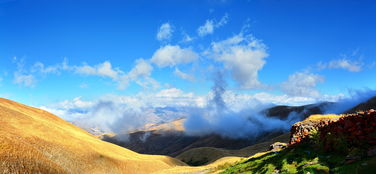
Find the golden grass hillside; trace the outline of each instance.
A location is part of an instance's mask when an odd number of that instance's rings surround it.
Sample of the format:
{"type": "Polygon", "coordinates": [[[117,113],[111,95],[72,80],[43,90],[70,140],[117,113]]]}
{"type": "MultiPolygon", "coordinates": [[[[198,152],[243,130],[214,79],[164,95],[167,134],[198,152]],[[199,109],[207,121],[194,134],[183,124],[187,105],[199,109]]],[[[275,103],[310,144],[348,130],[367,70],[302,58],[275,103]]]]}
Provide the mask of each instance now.
{"type": "Polygon", "coordinates": [[[175,121],[159,124],[148,124],[144,126],[144,129],[138,131],[142,131],[149,132],[154,131],[158,133],[172,131],[183,132],[185,131],[184,126],[184,122],[187,120],[184,118],[176,120],[173,120],[175,121]]]}
{"type": "Polygon", "coordinates": [[[150,173],[178,166],[184,166],[185,164],[175,159],[166,156],[148,155],[142,155],[121,147],[100,140],[81,129],[65,121],[54,115],[42,110],[20,104],[6,99],[0,98],[0,171],[4,173],[52,173],[56,174],[63,173],[79,173],[102,174],[109,173],[113,174],[120,173],[135,174],[150,173]]]}

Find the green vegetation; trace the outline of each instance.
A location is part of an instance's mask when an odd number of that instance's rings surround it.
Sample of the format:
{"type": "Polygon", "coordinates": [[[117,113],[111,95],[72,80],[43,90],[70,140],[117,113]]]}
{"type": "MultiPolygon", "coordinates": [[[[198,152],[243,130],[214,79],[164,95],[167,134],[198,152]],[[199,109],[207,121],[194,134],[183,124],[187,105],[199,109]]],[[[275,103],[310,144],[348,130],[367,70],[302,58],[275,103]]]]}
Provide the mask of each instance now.
{"type": "Polygon", "coordinates": [[[271,152],[259,157],[250,159],[237,163],[223,171],[222,174],[238,174],[245,173],[249,174],[254,173],[299,173],[303,174],[310,173],[347,173],[351,174],[362,173],[376,173],[376,157],[368,158],[367,157],[347,165],[345,160],[347,155],[343,153],[334,153],[323,152],[311,144],[299,144],[301,145],[294,146],[275,153],[271,152]]]}

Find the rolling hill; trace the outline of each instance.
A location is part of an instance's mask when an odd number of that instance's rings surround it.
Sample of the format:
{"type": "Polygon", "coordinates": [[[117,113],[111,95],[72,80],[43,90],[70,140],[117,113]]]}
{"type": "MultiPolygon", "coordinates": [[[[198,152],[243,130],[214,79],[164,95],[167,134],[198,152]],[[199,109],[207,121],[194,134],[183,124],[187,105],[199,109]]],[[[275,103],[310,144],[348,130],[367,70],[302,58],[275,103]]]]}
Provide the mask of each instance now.
{"type": "Polygon", "coordinates": [[[0,170],[3,173],[84,173],[96,174],[111,173],[111,174],[120,173],[150,173],[178,166],[186,166],[183,162],[166,156],[150,155],[143,155],[107,142],[102,141],[83,130],[63,120],[56,116],[45,111],[24,105],[6,99],[0,98],[0,170]]]}
{"type": "Polygon", "coordinates": [[[376,96],[374,97],[373,97],[369,99],[365,102],[359,104],[345,112],[346,113],[354,113],[360,111],[366,111],[370,109],[376,108],[376,96]]]}
{"type": "MultiPolygon", "coordinates": [[[[266,142],[285,133],[281,131],[276,131],[268,132],[255,139],[244,138],[240,139],[236,139],[226,138],[216,134],[213,134],[201,136],[191,136],[184,133],[184,121],[187,120],[183,118],[174,121],[160,124],[146,125],[143,129],[131,132],[128,139],[122,139],[123,135],[113,135],[107,134],[100,136],[101,139],[121,146],[130,149],[139,153],[150,154],[167,155],[175,157],[182,153],[195,148],[218,148],[228,150],[238,150],[259,143],[266,142]]],[[[328,105],[330,103],[318,103],[320,104],[315,104],[299,106],[275,106],[261,111],[261,113],[269,117],[277,118],[283,120],[287,118],[289,114],[294,113],[292,112],[299,114],[303,119],[312,114],[322,114],[322,106],[328,105]]],[[[221,152],[219,156],[224,156],[221,152]]],[[[213,160],[211,157],[209,161],[213,160]]]]}
{"type": "Polygon", "coordinates": [[[171,122],[154,125],[155,126],[143,130],[135,131],[130,133],[128,139],[122,139],[123,135],[104,134],[99,137],[103,140],[107,141],[143,154],[151,154],[166,155],[175,157],[184,152],[194,148],[206,147],[223,148],[221,149],[235,150],[247,147],[251,145],[263,142],[283,134],[281,131],[270,132],[257,139],[244,138],[242,139],[236,139],[226,138],[216,134],[213,134],[201,136],[191,136],[184,133],[184,127],[182,126],[185,119],[181,119],[171,122]]]}

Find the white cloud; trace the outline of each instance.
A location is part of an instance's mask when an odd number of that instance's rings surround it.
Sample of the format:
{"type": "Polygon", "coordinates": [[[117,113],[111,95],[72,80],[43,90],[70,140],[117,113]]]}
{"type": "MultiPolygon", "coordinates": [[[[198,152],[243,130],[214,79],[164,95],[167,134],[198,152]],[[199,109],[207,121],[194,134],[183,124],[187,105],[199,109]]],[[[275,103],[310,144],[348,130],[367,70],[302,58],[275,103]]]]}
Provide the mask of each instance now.
{"type": "Polygon", "coordinates": [[[63,62],[53,65],[47,66],[42,63],[43,62],[38,62],[34,63],[31,67],[27,68],[24,67],[24,60],[22,59],[18,60],[15,56],[13,60],[17,65],[17,70],[18,71],[14,72],[14,77],[13,82],[20,85],[27,87],[35,87],[37,80],[35,79],[39,78],[38,75],[43,74],[43,75],[50,74],[59,74],[64,70],[69,71],[67,70],[72,70],[72,67],[69,67],[67,63],[67,59],[64,59],[63,62]]]}
{"type": "Polygon", "coordinates": [[[185,93],[181,90],[176,88],[168,88],[170,89],[165,89],[160,91],[155,95],[156,97],[167,98],[179,98],[188,97],[192,97],[194,96],[193,93],[185,93]]]}
{"type": "Polygon", "coordinates": [[[141,76],[145,77],[146,76],[150,76],[153,69],[153,68],[146,60],[142,59],[138,59],[137,61],[136,59],[136,64],[134,68],[128,73],[128,76],[133,80],[141,76]]]}
{"type": "Polygon", "coordinates": [[[59,69],[58,66],[51,66],[45,67],[43,63],[39,62],[38,62],[34,64],[32,68],[32,72],[50,73],[57,73],[59,69]]]}
{"type": "Polygon", "coordinates": [[[13,83],[23,86],[28,87],[34,87],[36,83],[36,79],[35,78],[32,74],[28,73],[28,72],[24,67],[24,61],[23,59],[19,60],[15,57],[13,59],[17,66],[17,70],[14,72],[14,76],[13,83]]]}
{"type": "MultiPolygon", "coordinates": [[[[208,107],[213,97],[212,91],[205,95],[200,96],[190,92],[187,93],[180,89],[174,88],[167,88],[154,93],[139,93],[135,95],[129,96],[105,95],[97,99],[91,100],[84,100],[80,97],[40,107],[61,117],[66,120],[71,121],[84,128],[98,128],[107,132],[111,132],[128,131],[140,128],[147,123],[153,123],[164,122],[187,116],[196,110],[208,107]]],[[[250,109],[260,110],[260,106],[264,107],[272,104],[287,105],[300,105],[313,103],[317,102],[317,98],[283,95],[275,95],[267,93],[245,94],[239,94],[232,91],[226,91],[223,95],[223,99],[227,107],[234,112],[250,109]]],[[[332,101],[337,100],[332,97],[332,101]]],[[[326,99],[331,98],[327,96],[326,99]]]]}
{"type": "Polygon", "coordinates": [[[63,70],[68,70],[71,68],[68,65],[67,59],[65,57],[63,61],[63,62],[55,65],[45,66],[42,62],[38,62],[34,63],[34,64],[31,68],[31,72],[35,73],[50,74],[58,74],[63,70]]]}
{"type": "Polygon", "coordinates": [[[346,70],[350,72],[360,72],[362,69],[363,63],[359,61],[354,61],[344,58],[343,59],[333,60],[329,62],[325,63],[320,62],[318,65],[319,69],[342,69],[346,70]]]}
{"type": "Polygon", "coordinates": [[[228,19],[229,17],[227,13],[220,19],[220,20],[216,25],[215,27],[217,28],[222,26],[228,23],[228,19]]]}
{"type": "Polygon", "coordinates": [[[265,45],[251,36],[244,36],[240,34],[226,40],[218,42],[213,42],[212,45],[211,50],[208,52],[209,56],[213,57],[216,61],[223,62],[226,69],[230,70],[233,78],[242,88],[247,89],[252,89],[264,87],[259,81],[258,78],[258,73],[263,67],[265,63],[265,59],[268,55],[266,51],[265,45]]]}
{"type": "Polygon", "coordinates": [[[165,40],[169,40],[172,36],[173,31],[172,27],[173,26],[168,23],[165,23],[161,25],[157,34],[157,36],[156,36],[159,41],[165,40]]]}
{"type": "Polygon", "coordinates": [[[14,78],[13,82],[20,85],[27,87],[34,87],[36,82],[35,77],[33,75],[29,74],[23,74],[19,72],[15,72],[14,74],[14,78]]]}
{"type": "Polygon", "coordinates": [[[228,14],[225,14],[220,20],[220,21],[216,23],[214,20],[206,20],[205,24],[199,27],[197,30],[198,35],[202,37],[213,33],[215,28],[218,28],[226,24],[227,24],[228,20],[228,14]]]}
{"type": "Polygon", "coordinates": [[[179,89],[173,88],[169,89],[165,89],[153,94],[141,93],[131,96],[126,96],[106,95],[91,101],[83,100],[79,97],[70,100],[66,100],[61,102],[39,107],[53,113],[66,120],[71,121],[84,128],[98,128],[106,132],[130,131],[141,127],[147,123],[156,123],[164,121],[169,121],[186,116],[188,115],[183,111],[178,111],[178,107],[195,106],[202,105],[204,100],[200,97],[196,96],[192,93],[186,93],[179,89]],[[171,110],[166,106],[177,108],[172,110],[171,110]]]}
{"type": "Polygon", "coordinates": [[[93,66],[87,65],[89,64],[84,64],[80,66],[71,66],[74,72],[79,74],[86,75],[105,77],[112,79],[117,85],[118,89],[123,90],[128,87],[129,83],[134,82],[145,88],[153,87],[151,88],[159,88],[159,83],[150,77],[152,72],[153,68],[147,60],[141,59],[137,59],[135,62],[135,66],[127,73],[123,72],[118,68],[112,68],[111,62],[107,61],[93,66]]]}
{"type": "Polygon", "coordinates": [[[86,64],[85,64],[81,66],[74,66],[74,68],[73,68],[76,73],[86,75],[93,75],[105,77],[108,77],[116,80],[118,77],[118,76],[122,74],[123,72],[116,68],[117,69],[113,69],[111,64],[108,60],[104,62],[94,66],[90,66],[86,64]]]}
{"type": "Polygon", "coordinates": [[[311,97],[315,98],[320,97],[320,93],[319,92],[316,88],[317,83],[321,83],[325,80],[322,76],[315,74],[304,72],[298,72],[289,76],[287,81],[283,82],[281,85],[281,89],[287,94],[293,96],[307,97],[311,97]]]}
{"type": "Polygon", "coordinates": [[[186,73],[182,72],[177,68],[175,68],[174,74],[179,77],[185,80],[192,81],[196,80],[195,79],[193,76],[186,73]]]}
{"type": "Polygon", "coordinates": [[[182,42],[186,43],[190,42],[194,40],[194,38],[193,38],[187,34],[185,33],[183,33],[183,37],[182,42]]]}
{"type": "Polygon", "coordinates": [[[211,34],[214,32],[214,24],[213,20],[206,20],[205,24],[199,27],[197,31],[199,36],[201,36],[201,37],[206,35],[211,34]]]}
{"type": "Polygon", "coordinates": [[[154,88],[158,88],[159,87],[159,83],[150,77],[153,69],[149,62],[143,59],[138,59],[137,61],[136,59],[136,64],[129,73],[120,77],[119,78],[119,89],[124,89],[128,86],[129,82],[134,81],[141,86],[145,87],[149,87],[150,86],[154,88]]]}
{"type": "Polygon", "coordinates": [[[166,46],[159,48],[153,55],[151,59],[151,62],[155,64],[159,67],[167,67],[167,66],[171,67],[180,64],[184,64],[189,63],[195,61],[198,57],[197,53],[196,53],[189,48],[181,48],[178,45],[174,46],[170,45],[166,45],[166,46]]]}
{"type": "MultiPolygon", "coordinates": [[[[68,65],[67,58],[61,63],[55,65],[47,66],[40,62],[34,63],[29,69],[25,69],[23,60],[18,61],[16,57],[14,60],[17,64],[17,70],[14,74],[14,78],[13,82],[20,85],[28,87],[34,87],[36,83],[36,78],[38,74],[59,74],[64,71],[68,72],[72,72],[78,74],[90,76],[96,76],[101,77],[108,78],[117,83],[118,88],[122,90],[126,88],[130,82],[134,82],[143,87],[147,88],[151,87],[155,88],[159,88],[159,83],[150,77],[152,72],[153,68],[147,60],[141,59],[136,60],[135,66],[127,73],[124,72],[117,67],[113,67],[110,61],[105,61],[101,63],[94,65],[88,65],[86,62],[81,65],[68,65]]],[[[82,84],[78,87],[82,88],[86,88],[89,86],[86,84],[82,84]]]]}

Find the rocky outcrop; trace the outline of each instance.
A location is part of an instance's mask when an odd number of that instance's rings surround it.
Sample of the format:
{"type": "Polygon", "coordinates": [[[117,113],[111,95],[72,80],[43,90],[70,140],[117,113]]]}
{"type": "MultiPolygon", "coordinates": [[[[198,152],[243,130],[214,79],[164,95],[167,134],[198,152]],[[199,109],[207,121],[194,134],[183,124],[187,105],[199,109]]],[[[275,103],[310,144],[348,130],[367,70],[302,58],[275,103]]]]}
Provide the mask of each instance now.
{"type": "Polygon", "coordinates": [[[366,112],[359,112],[355,114],[349,114],[336,116],[334,115],[317,115],[309,117],[307,120],[294,124],[291,129],[290,143],[291,145],[299,143],[311,136],[314,132],[317,136],[317,137],[325,150],[333,150],[339,147],[337,146],[358,147],[371,147],[376,145],[376,111],[372,109],[366,112]]]}
{"type": "Polygon", "coordinates": [[[308,137],[311,133],[317,131],[321,128],[326,126],[333,122],[339,121],[338,120],[340,116],[336,115],[313,115],[303,121],[295,123],[292,127],[290,131],[291,136],[290,137],[290,145],[292,145],[300,142],[304,139],[308,137]]]}
{"type": "Polygon", "coordinates": [[[335,150],[336,146],[340,144],[345,142],[348,147],[367,147],[376,145],[376,111],[372,109],[367,112],[359,112],[355,114],[350,114],[340,118],[339,120],[320,129],[320,139],[326,150],[335,150]],[[343,141],[338,143],[338,140],[343,141]]]}

